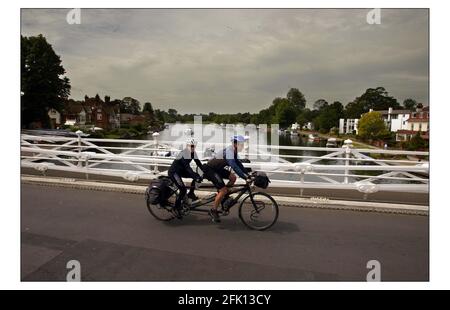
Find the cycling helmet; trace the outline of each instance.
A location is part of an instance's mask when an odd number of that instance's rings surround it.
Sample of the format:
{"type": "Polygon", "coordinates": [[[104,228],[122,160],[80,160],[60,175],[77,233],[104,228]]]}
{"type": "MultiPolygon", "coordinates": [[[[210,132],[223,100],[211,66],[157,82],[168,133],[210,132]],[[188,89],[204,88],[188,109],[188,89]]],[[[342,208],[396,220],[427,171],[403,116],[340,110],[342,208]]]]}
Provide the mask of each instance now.
{"type": "Polygon", "coordinates": [[[196,146],[197,144],[197,142],[194,138],[190,138],[186,140],[186,145],[191,145],[192,147],[192,145],[196,146]]]}
{"type": "Polygon", "coordinates": [[[241,135],[234,135],[233,137],[232,135],[231,142],[236,143],[243,143],[245,142],[245,138],[241,135]]]}

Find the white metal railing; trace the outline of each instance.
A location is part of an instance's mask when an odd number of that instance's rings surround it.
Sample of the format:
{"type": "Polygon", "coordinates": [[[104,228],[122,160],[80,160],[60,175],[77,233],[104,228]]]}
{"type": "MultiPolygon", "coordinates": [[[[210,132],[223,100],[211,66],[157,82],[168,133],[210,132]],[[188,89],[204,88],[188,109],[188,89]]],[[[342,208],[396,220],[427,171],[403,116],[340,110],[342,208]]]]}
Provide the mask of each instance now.
{"type": "MultiPolygon", "coordinates": [[[[348,140],[347,144],[340,148],[259,145],[257,149],[248,144],[244,155],[265,157],[266,161],[257,159],[243,165],[256,170],[264,171],[271,176],[271,187],[298,188],[302,191],[306,188],[329,189],[352,189],[367,194],[383,191],[418,192],[428,193],[429,162],[424,160],[410,160],[404,157],[408,155],[426,157],[429,152],[418,152],[395,150],[369,149],[355,149],[348,140]],[[319,156],[309,155],[295,155],[273,154],[272,150],[281,151],[311,151],[327,153],[319,156]],[[403,156],[402,158],[373,158],[368,155],[377,153],[386,156],[403,156]],[[286,159],[300,160],[292,163],[286,159]],[[255,148],[257,152],[249,152],[255,148]],[[269,155],[270,161],[266,160],[269,155]]],[[[152,179],[165,172],[175,158],[168,152],[177,153],[180,149],[171,141],[145,140],[100,139],[77,137],[44,136],[21,134],[21,166],[38,170],[44,174],[48,170],[84,173],[87,179],[90,175],[121,177],[129,181],[136,181],[140,179],[152,179]]],[[[217,146],[217,143],[202,143],[197,148],[217,146]]]]}

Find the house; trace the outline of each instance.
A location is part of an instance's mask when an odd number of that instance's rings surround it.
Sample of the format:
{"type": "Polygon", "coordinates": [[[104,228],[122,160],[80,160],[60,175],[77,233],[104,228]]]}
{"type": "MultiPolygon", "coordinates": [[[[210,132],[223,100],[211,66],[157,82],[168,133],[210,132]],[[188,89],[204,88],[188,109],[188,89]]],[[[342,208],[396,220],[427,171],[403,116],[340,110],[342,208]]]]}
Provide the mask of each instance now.
{"type": "Polygon", "coordinates": [[[297,122],[291,125],[291,130],[295,131],[301,129],[299,124],[297,122]]]}
{"type": "Polygon", "coordinates": [[[64,122],[64,125],[75,126],[73,125],[81,126],[85,126],[87,121],[88,112],[82,103],[83,102],[73,100],[72,98],[65,103],[62,113],[62,118],[64,122]]]}
{"type": "MultiPolygon", "coordinates": [[[[382,110],[378,111],[381,115],[387,126],[390,130],[392,132],[397,132],[398,130],[407,129],[407,121],[411,112],[410,110],[395,110],[392,108],[387,109],[389,110],[382,110]]],[[[374,110],[369,110],[372,111],[374,110]]]]}
{"type": "Polygon", "coordinates": [[[303,127],[304,130],[314,130],[314,127],[312,122],[307,122],[309,123],[306,123],[303,127]]]}
{"type": "Polygon", "coordinates": [[[358,134],[358,125],[359,119],[344,119],[342,117],[339,121],[339,134],[358,134]]]}
{"type": "Polygon", "coordinates": [[[50,120],[50,125],[51,129],[55,129],[58,128],[61,124],[61,113],[55,109],[53,108],[48,111],[48,115],[50,120]]]}
{"type": "Polygon", "coordinates": [[[91,98],[87,96],[85,96],[83,104],[88,112],[89,123],[93,126],[98,127],[105,129],[111,129],[120,128],[120,105],[116,102],[111,102],[109,96],[105,96],[105,102],[97,95],[91,98]]]}
{"type": "Polygon", "coordinates": [[[76,101],[72,99],[67,100],[64,107],[62,115],[62,119],[65,125],[74,126],[78,126],[82,128],[91,127],[99,127],[103,129],[109,129],[120,128],[120,108],[118,100],[111,102],[109,96],[105,96],[105,102],[97,95],[91,98],[85,95],[84,101],[76,101]]]}
{"type": "MultiPolygon", "coordinates": [[[[375,112],[380,113],[386,125],[391,132],[397,132],[398,130],[407,129],[407,122],[411,112],[410,110],[394,110],[392,107],[387,110],[380,110],[375,112]]],[[[357,126],[360,119],[340,119],[339,132],[341,134],[358,134],[357,126]]],[[[373,112],[373,109],[370,109],[369,112],[373,112]]]]}
{"type": "Polygon", "coordinates": [[[423,108],[419,107],[415,112],[410,112],[409,117],[407,123],[406,129],[402,129],[397,131],[396,138],[397,141],[405,141],[409,140],[419,132],[422,138],[428,140],[429,138],[429,106],[423,108]]]}

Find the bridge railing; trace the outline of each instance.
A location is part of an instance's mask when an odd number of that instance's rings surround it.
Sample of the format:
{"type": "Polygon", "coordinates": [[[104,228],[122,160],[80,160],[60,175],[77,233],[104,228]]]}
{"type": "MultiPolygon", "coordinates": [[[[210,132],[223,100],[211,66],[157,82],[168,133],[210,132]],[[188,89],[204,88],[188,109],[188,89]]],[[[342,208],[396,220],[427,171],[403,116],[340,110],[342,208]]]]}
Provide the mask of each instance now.
{"type": "MultiPolygon", "coordinates": [[[[271,176],[271,187],[298,188],[302,192],[306,188],[329,189],[352,189],[368,195],[379,191],[419,192],[427,193],[429,180],[429,163],[420,157],[426,158],[430,153],[398,150],[370,149],[357,149],[352,147],[351,142],[339,148],[259,145],[257,149],[248,144],[244,152],[248,156],[262,156],[271,160],[254,160],[244,165],[255,170],[264,171],[271,176]],[[278,154],[284,151],[303,151],[324,152],[324,155],[310,155],[278,154]],[[378,154],[378,158],[370,157],[370,155],[378,154]],[[257,153],[250,152],[256,149],[257,153]]],[[[87,179],[91,175],[121,177],[131,182],[141,179],[149,180],[165,173],[173,160],[172,154],[178,153],[182,144],[171,141],[146,140],[100,139],[77,137],[41,136],[21,134],[21,166],[35,169],[45,174],[47,170],[84,173],[87,179]]],[[[222,146],[217,143],[204,143],[197,148],[222,146]]]]}

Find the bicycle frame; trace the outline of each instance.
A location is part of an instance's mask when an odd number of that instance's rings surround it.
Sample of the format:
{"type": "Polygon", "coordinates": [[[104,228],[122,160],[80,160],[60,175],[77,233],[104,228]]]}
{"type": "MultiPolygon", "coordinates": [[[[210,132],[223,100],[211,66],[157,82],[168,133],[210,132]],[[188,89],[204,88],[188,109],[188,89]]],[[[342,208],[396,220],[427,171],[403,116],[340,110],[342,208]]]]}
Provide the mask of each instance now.
{"type": "MultiPolygon", "coordinates": [[[[228,189],[227,196],[229,200],[222,202],[222,208],[216,211],[223,216],[229,215],[231,207],[239,204],[239,218],[243,223],[247,227],[254,230],[265,230],[271,227],[276,221],[278,217],[279,211],[278,205],[274,199],[267,193],[255,191],[255,187],[253,182],[243,184],[227,186],[228,189]],[[270,214],[269,222],[266,218],[262,212],[266,207],[267,202],[258,200],[260,196],[267,197],[269,206],[273,207],[269,210],[270,214]],[[262,222],[258,219],[260,214],[263,214],[262,222]],[[249,204],[251,209],[247,209],[249,204]]],[[[217,196],[217,192],[212,194],[192,203],[188,203],[184,199],[182,205],[181,214],[173,210],[175,203],[173,199],[179,199],[179,189],[175,184],[171,184],[170,187],[172,191],[170,195],[171,199],[167,200],[165,204],[159,204],[158,209],[164,209],[173,215],[169,217],[157,215],[147,200],[147,207],[153,216],[162,221],[169,221],[176,217],[188,215],[191,212],[207,213],[210,212],[209,208],[203,208],[201,207],[214,202],[217,196]]],[[[213,186],[209,184],[205,186],[201,186],[202,189],[211,188],[217,189],[213,186]]],[[[191,186],[187,187],[191,189],[196,186],[194,181],[191,186]]]]}
{"type": "MultiPolygon", "coordinates": [[[[227,195],[230,195],[238,193],[238,195],[234,198],[235,202],[229,209],[230,209],[246,194],[251,195],[252,191],[252,186],[249,184],[239,184],[241,185],[236,185],[226,186],[229,190],[227,195]]],[[[203,209],[198,207],[204,206],[214,201],[217,193],[212,195],[202,199],[201,198],[199,202],[189,205],[184,202],[184,206],[190,211],[209,213],[209,209],[203,209]]],[[[207,185],[200,187],[205,189],[212,188],[216,189],[216,187],[212,185],[207,185]]],[[[185,188],[190,189],[195,188],[195,184],[194,186],[188,186],[185,188]]],[[[218,210],[218,214],[223,214],[223,210],[218,210]]],[[[250,196],[251,201],[253,202],[253,197],[250,196]]],[[[176,191],[178,192],[178,188],[176,191]]]]}

